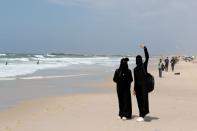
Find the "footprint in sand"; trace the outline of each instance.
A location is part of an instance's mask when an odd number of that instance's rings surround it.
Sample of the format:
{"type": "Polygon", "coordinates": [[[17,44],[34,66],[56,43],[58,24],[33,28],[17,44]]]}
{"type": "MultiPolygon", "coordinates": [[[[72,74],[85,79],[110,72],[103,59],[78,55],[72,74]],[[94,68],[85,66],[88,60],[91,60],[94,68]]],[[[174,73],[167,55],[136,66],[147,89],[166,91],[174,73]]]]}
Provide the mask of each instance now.
{"type": "Polygon", "coordinates": [[[18,127],[22,126],[22,122],[19,120],[16,121],[16,126],[18,127]]]}
{"type": "Polygon", "coordinates": [[[4,130],[7,131],[11,131],[13,130],[9,127],[5,127],[4,130]]]}
{"type": "Polygon", "coordinates": [[[12,129],[10,127],[6,126],[0,125],[0,131],[12,131],[12,129]]]}
{"type": "Polygon", "coordinates": [[[59,105],[52,107],[48,107],[44,109],[44,112],[55,112],[64,111],[65,109],[63,106],[59,105]]]}
{"type": "Polygon", "coordinates": [[[30,114],[34,117],[36,116],[36,113],[34,113],[30,114]]]}
{"type": "Polygon", "coordinates": [[[63,106],[59,105],[58,108],[60,111],[64,111],[65,109],[63,106]]]}
{"type": "Polygon", "coordinates": [[[49,112],[50,111],[49,107],[46,108],[42,111],[46,112],[49,112]]]}

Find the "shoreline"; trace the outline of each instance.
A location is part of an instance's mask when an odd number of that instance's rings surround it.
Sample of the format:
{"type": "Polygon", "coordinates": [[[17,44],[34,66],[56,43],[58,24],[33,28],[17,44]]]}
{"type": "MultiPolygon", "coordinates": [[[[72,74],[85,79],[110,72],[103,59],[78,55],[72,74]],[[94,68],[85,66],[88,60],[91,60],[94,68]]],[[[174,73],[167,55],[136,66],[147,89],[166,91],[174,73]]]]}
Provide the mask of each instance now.
{"type": "MultiPolygon", "coordinates": [[[[7,108],[15,106],[18,102],[25,100],[33,99],[38,97],[51,96],[55,96],[79,93],[77,94],[88,92],[86,93],[93,92],[110,92],[110,88],[101,88],[99,87],[103,85],[101,84],[107,80],[108,81],[112,81],[112,78],[116,67],[114,68],[101,65],[95,66],[90,66],[92,65],[85,66],[83,65],[77,69],[76,66],[69,68],[47,69],[37,71],[33,74],[21,75],[14,77],[4,78],[0,78],[0,84],[1,88],[0,97],[0,110],[3,108],[7,108]],[[93,84],[96,83],[98,84],[93,84]]],[[[129,65],[132,70],[134,66],[133,63],[129,65]]],[[[79,66],[78,64],[77,67],[79,66]]]]}

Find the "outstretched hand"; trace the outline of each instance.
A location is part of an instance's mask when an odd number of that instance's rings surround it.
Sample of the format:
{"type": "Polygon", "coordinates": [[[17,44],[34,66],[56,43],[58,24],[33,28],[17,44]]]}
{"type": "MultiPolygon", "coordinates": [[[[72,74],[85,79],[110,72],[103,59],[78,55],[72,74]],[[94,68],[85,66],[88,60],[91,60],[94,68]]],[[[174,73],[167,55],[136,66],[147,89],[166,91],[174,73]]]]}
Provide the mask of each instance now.
{"type": "Polygon", "coordinates": [[[140,46],[143,50],[145,46],[144,45],[144,44],[140,44],[140,46]]]}

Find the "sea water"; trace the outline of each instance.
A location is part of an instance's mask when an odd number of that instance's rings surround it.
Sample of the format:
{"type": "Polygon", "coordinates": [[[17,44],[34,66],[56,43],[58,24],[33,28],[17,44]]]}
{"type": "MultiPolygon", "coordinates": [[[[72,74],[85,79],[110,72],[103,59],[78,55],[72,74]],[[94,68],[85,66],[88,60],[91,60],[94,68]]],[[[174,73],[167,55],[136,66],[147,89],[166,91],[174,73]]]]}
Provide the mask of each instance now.
{"type": "MultiPolygon", "coordinates": [[[[115,69],[119,67],[120,62],[121,58],[125,56],[103,55],[86,55],[64,54],[20,54],[8,53],[6,54],[0,54],[0,109],[14,106],[17,103],[21,101],[40,97],[53,96],[59,96],[67,94],[80,93],[96,92],[100,92],[108,90],[110,89],[106,88],[101,88],[97,85],[91,86],[91,83],[101,83],[108,78],[112,79],[115,69]],[[88,82],[90,84],[88,87],[88,82]]],[[[135,58],[131,56],[126,56],[130,58],[129,65],[132,70],[135,63],[135,58]]],[[[110,91],[115,88],[113,86],[110,91]]]]}
{"type": "MultiPolygon", "coordinates": [[[[37,71],[48,69],[54,69],[63,68],[67,69],[72,68],[74,67],[79,68],[82,66],[90,66],[88,67],[102,66],[112,70],[118,66],[120,62],[120,59],[124,56],[120,56],[92,55],[84,55],[64,54],[15,54],[7,53],[9,54],[0,54],[0,80],[12,80],[16,78],[18,76],[24,75],[31,74],[37,71]]],[[[133,65],[135,63],[134,61],[134,57],[130,56],[126,56],[130,58],[129,64],[133,65]]]]}

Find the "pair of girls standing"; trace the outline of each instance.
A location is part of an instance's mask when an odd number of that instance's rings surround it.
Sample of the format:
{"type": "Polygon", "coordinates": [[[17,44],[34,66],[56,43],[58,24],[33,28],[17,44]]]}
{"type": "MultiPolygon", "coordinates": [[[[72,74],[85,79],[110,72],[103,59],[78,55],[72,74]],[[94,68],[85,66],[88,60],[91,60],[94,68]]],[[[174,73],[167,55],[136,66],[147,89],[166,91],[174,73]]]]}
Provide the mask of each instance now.
{"type": "MultiPolygon", "coordinates": [[[[130,69],[128,67],[128,63],[129,59],[127,58],[122,58],[120,64],[120,66],[115,72],[113,80],[117,85],[117,91],[119,106],[119,115],[118,117],[124,120],[131,119],[132,117],[132,113],[131,94],[130,92],[131,84],[133,81],[132,73],[130,69]]],[[[140,55],[136,56],[136,66],[134,69],[134,90],[133,94],[136,95],[139,111],[139,116],[137,119],[137,121],[144,121],[144,117],[149,113],[149,111],[148,92],[146,84],[146,79],[147,69],[149,57],[148,51],[146,47],[142,45],[141,44],[141,48],[143,48],[145,53],[145,62],[143,62],[142,58],[140,55]]]]}

